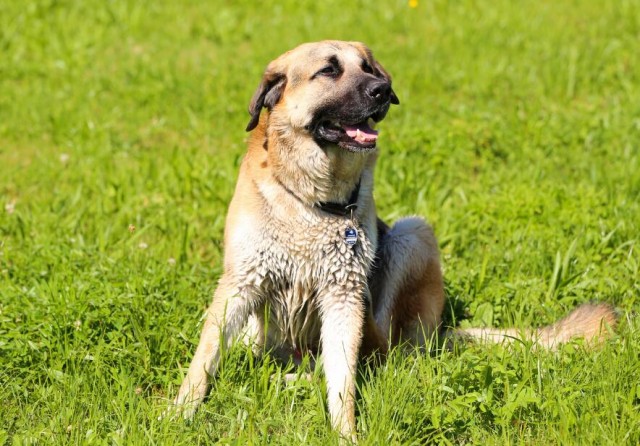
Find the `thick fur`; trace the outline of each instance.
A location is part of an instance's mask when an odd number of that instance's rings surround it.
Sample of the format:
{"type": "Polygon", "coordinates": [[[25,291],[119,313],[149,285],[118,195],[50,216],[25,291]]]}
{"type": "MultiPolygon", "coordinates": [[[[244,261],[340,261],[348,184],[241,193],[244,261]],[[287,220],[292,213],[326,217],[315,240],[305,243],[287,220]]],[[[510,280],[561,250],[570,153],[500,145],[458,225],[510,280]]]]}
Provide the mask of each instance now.
{"type": "MultiPolygon", "coordinates": [[[[382,352],[405,340],[422,347],[439,328],[444,304],[444,291],[437,242],[430,226],[418,217],[403,218],[390,227],[377,219],[373,193],[373,173],[377,155],[376,147],[343,146],[324,137],[323,118],[354,122],[370,117],[376,121],[382,120],[390,105],[400,102],[391,88],[391,78],[362,43],[329,41],[301,45],[270,63],[249,107],[251,136],[228,213],[225,232],[224,272],[207,313],[199,344],[174,404],[189,418],[206,395],[208,378],[216,373],[222,348],[248,328],[257,344],[283,352],[320,351],[327,383],[328,407],[332,424],[346,438],[355,439],[354,393],[358,355],[374,351],[382,352]],[[318,202],[346,203],[359,183],[355,215],[335,216],[318,208],[318,202]],[[354,224],[360,234],[355,247],[344,242],[345,229],[354,224]]],[[[607,310],[584,307],[583,313],[561,325],[536,332],[544,345],[552,345],[573,335],[591,335],[597,332],[602,320],[613,323],[607,310]],[[565,324],[575,328],[563,332],[565,324]]],[[[476,333],[469,330],[467,334],[490,338],[489,331],[476,333]]]]}

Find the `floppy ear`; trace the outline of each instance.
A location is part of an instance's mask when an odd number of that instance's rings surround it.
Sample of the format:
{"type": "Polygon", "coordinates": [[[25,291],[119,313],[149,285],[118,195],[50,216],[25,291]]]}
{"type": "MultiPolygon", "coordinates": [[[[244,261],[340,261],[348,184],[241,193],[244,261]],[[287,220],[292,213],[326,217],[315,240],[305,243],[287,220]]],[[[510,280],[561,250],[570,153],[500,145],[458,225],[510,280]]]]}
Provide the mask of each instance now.
{"type": "MultiPolygon", "coordinates": [[[[391,77],[389,74],[382,66],[378,61],[374,60],[374,66],[375,68],[380,74],[386,80],[391,84],[391,77]]],[[[390,94],[390,103],[392,104],[399,105],[400,101],[392,87],[390,94]]]]}
{"type": "Polygon", "coordinates": [[[260,84],[258,88],[255,92],[251,100],[249,107],[249,113],[251,117],[245,131],[251,131],[258,125],[260,113],[263,107],[267,107],[270,111],[278,102],[284,90],[286,83],[286,78],[284,74],[267,67],[260,84]]]}

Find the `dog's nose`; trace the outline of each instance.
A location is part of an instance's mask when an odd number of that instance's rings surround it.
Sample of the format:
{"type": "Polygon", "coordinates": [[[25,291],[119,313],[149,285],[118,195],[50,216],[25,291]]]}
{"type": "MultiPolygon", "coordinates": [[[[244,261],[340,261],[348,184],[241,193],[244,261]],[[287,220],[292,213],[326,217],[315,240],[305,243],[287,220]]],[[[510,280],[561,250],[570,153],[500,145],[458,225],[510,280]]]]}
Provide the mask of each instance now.
{"type": "Polygon", "coordinates": [[[367,95],[379,103],[383,103],[389,101],[391,89],[391,85],[385,81],[376,81],[368,84],[366,90],[367,95]]]}

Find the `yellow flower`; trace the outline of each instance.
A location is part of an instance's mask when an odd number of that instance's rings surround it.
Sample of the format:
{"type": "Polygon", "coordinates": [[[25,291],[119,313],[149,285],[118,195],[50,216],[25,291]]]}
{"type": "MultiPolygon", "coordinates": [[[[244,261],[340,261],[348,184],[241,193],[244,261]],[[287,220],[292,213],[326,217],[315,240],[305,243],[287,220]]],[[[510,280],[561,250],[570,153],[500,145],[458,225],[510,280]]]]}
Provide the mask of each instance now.
{"type": "Polygon", "coordinates": [[[417,8],[418,6],[418,0],[409,0],[409,7],[413,8],[417,8]]]}

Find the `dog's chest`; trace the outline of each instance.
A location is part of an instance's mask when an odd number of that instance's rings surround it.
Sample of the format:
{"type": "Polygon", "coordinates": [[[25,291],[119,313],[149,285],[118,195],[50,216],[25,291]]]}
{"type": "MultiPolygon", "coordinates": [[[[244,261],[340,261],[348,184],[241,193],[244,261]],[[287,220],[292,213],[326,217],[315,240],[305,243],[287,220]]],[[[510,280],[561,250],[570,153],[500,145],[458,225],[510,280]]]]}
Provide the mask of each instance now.
{"type": "Polygon", "coordinates": [[[315,346],[319,339],[321,323],[319,309],[323,306],[347,300],[362,301],[365,297],[366,279],[373,260],[374,249],[370,232],[367,228],[344,219],[327,218],[317,225],[291,223],[287,224],[271,225],[262,238],[263,243],[256,246],[246,280],[258,294],[268,310],[269,320],[269,337],[272,342],[289,344],[293,346],[315,346]],[[352,246],[346,243],[346,232],[351,226],[358,231],[357,242],[352,246]]]}

